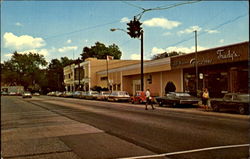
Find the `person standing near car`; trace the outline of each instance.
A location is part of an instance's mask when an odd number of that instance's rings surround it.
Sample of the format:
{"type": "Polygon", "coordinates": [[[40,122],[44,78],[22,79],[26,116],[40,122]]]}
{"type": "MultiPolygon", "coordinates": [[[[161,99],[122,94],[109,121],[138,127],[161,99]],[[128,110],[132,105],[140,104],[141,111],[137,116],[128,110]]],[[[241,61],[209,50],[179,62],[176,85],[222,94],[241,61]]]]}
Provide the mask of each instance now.
{"type": "Polygon", "coordinates": [[[206,110],[208,109],[208,105],[209,93],[207,88],[204,88],[204,90],[202,96],[202,101],[204,106],[206,110]]]}
{"type": "Polygon", "coordinates": [[[146,99],[145,110],[148,110],[147,107],[148,104],[150,104],[153,110],[155,109],[152,102],[152,98],[150,94],[150,90],[148,89],[147,88],[146,95],[146,99]]]}

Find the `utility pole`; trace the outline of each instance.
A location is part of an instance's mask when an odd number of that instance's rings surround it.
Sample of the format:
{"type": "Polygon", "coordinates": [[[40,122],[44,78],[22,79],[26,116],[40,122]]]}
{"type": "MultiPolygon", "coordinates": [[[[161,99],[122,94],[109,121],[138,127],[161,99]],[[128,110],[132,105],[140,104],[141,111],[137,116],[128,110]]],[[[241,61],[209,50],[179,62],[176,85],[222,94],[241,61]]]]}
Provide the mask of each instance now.
{"type": "Polygon", "coordinates": [[[196,79],[196,93],[198,97],[198,88],[199,90],[198,85],[199,87],[198,82],[199,82],[198,79],[199,81],[198,76],[198,65],[197,50],[197,30],[193,31],[195,32],[195,68],[196,72],[195,70],[196,76],[195,75],[196,79]]]}
{"type": "Polygon", "coordinates": [[[139,38],[137,39],[142,38],[140,39],[141,41],[141,91],[145,90],[144,89],[144,81],[143,64],[143,33],[144,33],[141,26],[142,24],[139,20],[134,17],[135,18],[128,23],[127,22],[128,27],[126,32],[124,29],[115,28],[117,29],[113,28],[109,30],[112,31],[120,30],[124,32],[125,32],[130,35],[131,38],[139,38]]]}
{"type": "Polygon", "coordinates": [[[78,81],[79,87],[78,85],[78,90],[80,90],[80,59],[78,57],[78,81]]]}
{"type": "Polygon", "coordinates": [[[141,37],[141,91],[144,91],[144,79],[143,64],[143,33],[144,33],[142,29],[140,33],[141,37]]]}
{"type": "Polygon", "coordinates": [[[109,82],[108,69],[108,60],[106,56],[107,71],[107,89],[109,90],[110,89],[109,86],[109,82]]]}

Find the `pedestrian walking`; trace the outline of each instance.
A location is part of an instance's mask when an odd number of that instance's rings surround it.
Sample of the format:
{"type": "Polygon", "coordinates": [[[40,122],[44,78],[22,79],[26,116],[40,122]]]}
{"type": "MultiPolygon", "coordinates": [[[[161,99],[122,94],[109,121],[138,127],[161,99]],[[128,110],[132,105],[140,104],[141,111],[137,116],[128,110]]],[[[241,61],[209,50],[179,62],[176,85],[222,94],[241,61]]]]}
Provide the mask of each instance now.
{"type": "Polygon", "coordinates": [[[204,106],[206,111],[208,109],[208,105],[209,93],[207,88],[204,88],[204,90],[202,96],[202,103],[204,106]]]}
{"type": "Polygon", "coordinates": [[[150,94],[150,90],[148,89],[147,88],[146,95],[146,99],[145,110],[148,110],[147,107],[148,104],[150,104],[153,110],[155,109],[153,105],[152,98],[150,94]]]}

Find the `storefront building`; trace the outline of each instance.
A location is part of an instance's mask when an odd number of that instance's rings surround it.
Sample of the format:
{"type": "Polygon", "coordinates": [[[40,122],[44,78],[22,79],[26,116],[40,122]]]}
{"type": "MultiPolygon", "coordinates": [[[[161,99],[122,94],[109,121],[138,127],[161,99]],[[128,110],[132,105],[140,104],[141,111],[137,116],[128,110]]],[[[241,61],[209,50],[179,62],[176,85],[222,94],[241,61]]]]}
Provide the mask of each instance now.
{"type": "Polygon", "coordinates": [[[99,86],[97,82],[96,72],[100,71],[101,70],[105,70],[105,75],[103,78],[105,82],[105,86],[104,84],[103,87],[107,87],[107,73],[109,69],[111,69],[128,65],[135,64],[141,62],[138,60],[111,60],[92,58],[87,58],[84,62],[76,63],[74,63],[65,67],[64,68],[64,83],[66,91],[78,91],[76,90],[89,91],[92,87],[97,86],[99,86]]]}
{"type": "MultiPolygon", "coordinates": [[[[194,95],[199,95],[203,88],[208,88],[211,97],[222,97],[225,93],[234,92],[248,93],[248,84],[249,68],[248,64],[249,60],[249,41],[240,43],[219,47],[197,52],[197,75],[198,79],[196,77],[195,53],[193,53],[177,56],[169,57],[161,59],[144,61],[144,90],[149,88],[154,96],[163,96],[165,93],[165,88],[168,82],[172,82],[175,86],[177,92],[189,92],[194,95]],[[198,81],[198,90],[196,87],[197,79],[198,81]]],[[[84,70],[80,76],[80,80],[78,79],[77,72],[78,64],[74,64],[70,66],[65,67],[64,71],[65,79],[64,81],[68,91],[75,91],[78,86],[78,83],[82,84],[83,88],[87,91],[94,86],[99,86],[103,88],[108,88],[113,91],[117,91],[122,90],[127,91],[130,95],[134,95],[136,91],[141,90],[141,67],[140,60],[110,60],[107,64],[107,60],[101,60],[93,58],[89,58],[80,64],[80,68],[84,70]]]]}
{"type": "MultiPolygon", "coordinates": [[[[156,60],[144,61],[144,90],[149,89],[151,90],[151,94],[154,96],[161,96],[165,94],[165,88],[166,84],[170,81],[176,84],[176,91],[180,91],[183,89],[181,84],[182,76],[181,70],[175,70],[171,71],[170,58],[168,57],[169,58],[165,58],[156,60]]],[[[111,82],[111,85],[110,90],[115,91],[121,91],[119,90],[127,91],[130,95],[134,95],[136,92],[141,90],[141,64],[139,63],[140,64],[135,64],[121,67],[112,69],[109,70],[109,78],[111,82]]],[[[105,81],[102,81],[103,77],[107,76],[105,71],[100,71],[98,72],[97,73],[97,77],[98,83],[100,86],[105,85],[105,81]]]]}
{"type": "MultiPolygon", "coordinates": [[[[211,97],[222,97],[225,93],[234,92],[248,93],[248,74],[249,68],[248,64],[249,58],[249,42],[240,43],[206,50],[197,53],[197,59],[198,63],[197,67],[198,71],[198,90],[202,90],[204,88],[208,88],[211,97]]],[[[183,79],[182,83],[183,87],[183,91],[190,92],[192,94],[196,94],[196,75],[195,56],[195,52],[190,54],[173,57],[171,59],[171,70],[182,70],[183,74],[183,79]]]]}

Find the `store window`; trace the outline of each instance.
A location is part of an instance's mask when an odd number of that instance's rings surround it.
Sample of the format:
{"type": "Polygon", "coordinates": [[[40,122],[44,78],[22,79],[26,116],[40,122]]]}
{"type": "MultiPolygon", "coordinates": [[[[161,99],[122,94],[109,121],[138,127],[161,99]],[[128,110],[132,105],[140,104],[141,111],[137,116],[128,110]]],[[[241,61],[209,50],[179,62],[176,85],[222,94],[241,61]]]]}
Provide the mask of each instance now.
{"type": "Polygon", "coordinates": [[[120,91],[121,89],[121,84],[117,84],[117,90],[120,91]]]}

